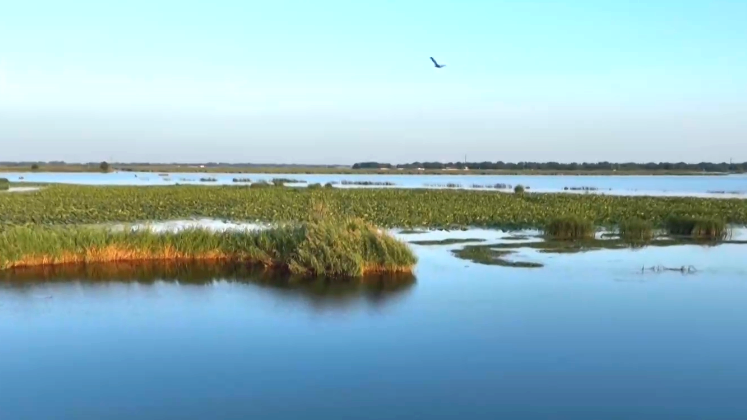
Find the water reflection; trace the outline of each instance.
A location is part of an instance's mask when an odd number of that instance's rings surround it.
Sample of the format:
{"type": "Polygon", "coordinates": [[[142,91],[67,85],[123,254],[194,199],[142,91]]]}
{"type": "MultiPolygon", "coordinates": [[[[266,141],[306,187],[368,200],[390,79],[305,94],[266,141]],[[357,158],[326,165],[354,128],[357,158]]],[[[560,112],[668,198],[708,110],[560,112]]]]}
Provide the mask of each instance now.
{"type": "Polygon", "coordinates": [[[234,285],[257,288],[278,298],[293,300],[301,299],[313,307],[322,309],[347,307],[362,301],[374,306],[379,306],[407,294],[417,280],[412,274],[384,275],[372,275],[352,280],[338,280],[326,278],[307,278],[279,273],[239,264],[219,264],[207,262],[148,262],[136,263],[76,264],[13,269],[0,272],[0,291],[22,293],[31,293],[43,297],[53,297],[39,295],[40,290],[61,292],[66,288],[86,287],[90,289],[118,284],[123,285],[155,286],[161,284],[186,287],[218,287],[226,285],[234,285]]]}

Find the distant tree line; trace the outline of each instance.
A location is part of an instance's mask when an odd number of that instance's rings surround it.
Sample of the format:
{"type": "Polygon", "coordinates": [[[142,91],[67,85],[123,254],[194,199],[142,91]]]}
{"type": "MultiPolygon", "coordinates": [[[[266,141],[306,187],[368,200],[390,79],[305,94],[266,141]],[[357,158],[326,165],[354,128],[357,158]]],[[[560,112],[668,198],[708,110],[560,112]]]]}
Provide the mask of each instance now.
{"type": "Polygon", "coordinates": [[[601,162],[566,163],[552,162],[520,162],[516,163],[499,161],[495,162],[419,162],[393,165],[388,163],[370,162],[364,162],[353,164],[352,169],[423,169],[428,170],[461,169],[466,167],[472,170],[507,170],[512,171],[531,170],[564,171],[679,171],[702,172],[721,172],[742,173],[747,172],[747,162],[741,163],[713,163],[707,162],[695,163],[675,162],[677,163],[661,162],[638,163],[630,162],[625,163],[601,162]]]}
{"type": "MultiPolygon", "coordinates": [[[[326,165],[302,164],[242,163],[209,162],[181,163],[128,162],[113,162],[109,165],[116,166],[136,166],[140,167],[157,166],[194,166],[217,167],[286,167],[290,168],[299,167],[326,168],[330,168],[347,167],[347,165],[326,165]]],[[[97,166],[101,165],[101,162],[80,162],[74,163],[62,161],[0,161],[0,166],[10,167],[25,166],[31,166],[37,168],[41,166],[57,166],[76,165],[97,166]]]]}

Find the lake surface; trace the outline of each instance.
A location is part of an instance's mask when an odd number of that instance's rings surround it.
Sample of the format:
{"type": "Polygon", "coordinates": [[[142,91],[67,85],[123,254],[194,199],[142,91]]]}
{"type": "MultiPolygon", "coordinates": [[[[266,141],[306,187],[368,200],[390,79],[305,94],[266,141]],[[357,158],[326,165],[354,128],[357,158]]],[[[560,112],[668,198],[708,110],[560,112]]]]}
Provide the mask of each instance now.
{"type": "MultiPolygon", "coordinates": [[[[414,278],[374,279],[366,283],[297,282],[258,274],[188,266],[44,271],[0,275],[0,419],[206,419],[500,419],[746,419],[747,413],[747,266],[744,245],[698,246],[597,251],[568,255],[544,254],[522,249],[520,258],[545,263],[543,268],[529,269],[482,266],[454,258],[450,253],[456,246],[413,246],[420,259],[414,278]],[[641,271],[642,266],[694,266],[696,273],[641,271]]],[[[452,237],[500,240],[506,233],[487,230],[399,236],[411,240],[452,237]]]]}
{"type": "MultiPolygon", "coordinates": [[[[442,188],[448,184],[457,184],[462,188],[492,189],[497,184],[530,186],[530,191],[543,192],[575,192],[566,189],[588,187],[597,189],[594,193],[625,195],[652,195],[695,196],[729,198],[747,198],[747,175],[705,176],[544,176],[474,175],[398,175],[394,174],[372,175],[336,175],[270,174],[217,174],[171,173],[166,176],[150,173],[117,172],[113,173],[45,173],[9,173],[0,175],[14,182],[44,182],[101,185],[151,185],[190,184],[215,185],[233,184],[233,178],[249,178],[253,181],[283,178],[306,181],[312,183],[340,182],[344,180],[356,182],[394,182],[394,188],[442,188]],[[202,177],[216,178],[216,182],[199,182],[202,177]]],[[[349,188],[357,186],[339,186],[349,188]]]]}

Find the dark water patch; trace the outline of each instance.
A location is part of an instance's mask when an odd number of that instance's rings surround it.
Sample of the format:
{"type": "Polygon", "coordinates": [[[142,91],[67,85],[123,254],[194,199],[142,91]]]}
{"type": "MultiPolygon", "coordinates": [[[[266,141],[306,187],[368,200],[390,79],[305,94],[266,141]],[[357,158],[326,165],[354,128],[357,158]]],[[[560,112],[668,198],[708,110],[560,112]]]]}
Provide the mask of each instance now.
{"type": "Polygon", "coordinates": [[[676,267],[669,267],[660,265],[647,267],[643,266],[641,269],[641,273],[650,272],[658,273],[671,272],[679,272],[684,275],[696,274],[698,270],[692,265],[676,267]]]}

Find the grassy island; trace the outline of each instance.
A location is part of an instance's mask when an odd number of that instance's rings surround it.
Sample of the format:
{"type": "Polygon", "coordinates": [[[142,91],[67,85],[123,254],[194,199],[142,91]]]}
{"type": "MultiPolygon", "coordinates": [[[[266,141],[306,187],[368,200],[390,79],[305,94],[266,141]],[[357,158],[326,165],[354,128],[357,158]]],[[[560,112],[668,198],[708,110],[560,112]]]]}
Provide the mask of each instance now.
{"type": "Polygon", "coordinates": [[[202,229],[186,229],[175,232],[155,233],[148,229],[128,229],[113,231],[102,228],[72,226],[66,227],[53,227],[35,226],[5,228],[0,233],[0,269],[66,264],[138,261],[219,261],[244,263],[305,276],[346,277],[358,277],[368,274],[410,273],[417,260],[407,245],[359,219],[327,221],[311,221],[262,230],[224,231],[219,232],[202,229]]]}

